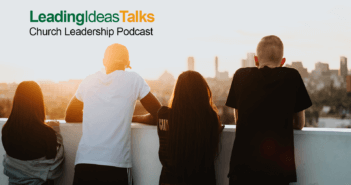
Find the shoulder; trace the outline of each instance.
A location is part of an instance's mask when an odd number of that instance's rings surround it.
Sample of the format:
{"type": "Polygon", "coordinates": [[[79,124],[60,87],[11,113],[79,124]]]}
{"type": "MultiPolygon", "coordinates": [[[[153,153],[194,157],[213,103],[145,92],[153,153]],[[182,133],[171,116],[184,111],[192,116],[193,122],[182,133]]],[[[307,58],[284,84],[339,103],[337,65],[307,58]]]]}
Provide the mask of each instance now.
{"type": "Polygon", "coordinates": [[[240,68],[234,73],[237,74],[242,74],[247,73],[254,72],[259,69],[256,67],[247,67],[245,68],[240,68]]]}
{"type": "Polygon", "coordinates": [[[284,74],[286,77],[294,79],[301,79],[301,76],[299,72],[295,68],[281,67],[279,68],[280,72],[280,73],[284,74]]]}
{"type": "Polygon", "coordinates": [[[125,76],[132,80],[139,81],[145,81],[141,75],[136,72],[132,71],[125,71],[125,76]]]}
{"type": "Polygon", "coordinates": [[[293,74],[299,74],[299,73],[295,68],[285,67],[279,67],[278,69],[283,72],[293,74]]]}
{"type": "Polygon", "coordinates": [[[258,71],[258,68],[256,67],[249,67],[245,68],[240,68],[235,72],[234,76],[239,76],[248,75],[254,73],[258,71]]]}
{"type": "Polygon", "coordinates": [[[92,81],[93,81],[103,74],[101,71],[99,71],[93,74],[88,75],[85,79],[84,78],[80,84],[81,85],[86,85],[92,83],[92,81]]]}
{"type": "Polygon", "coordinates": [[[90,80],[97,78],[100,76],[104,75],[105,74],[101,71],[97,71],[96,73],[88,75],[83,81],[90,80]]]}
{"type": "Polygon", "coordinates": [[[124,71],[124,73],[128,76],[142,78],[137,72],[131,71],[124,71]]]}
{"type": "Polygon", "coordinates": [[[258,68],[256,67],[248,67],[246,68],[241,68],[237,70],[234,74],[233,78],[233,82],[236,81],[234,82],[239,82],[240,80],[240,82],[244,81],[249,78],[256,74],[257,74],[258,68]]]}

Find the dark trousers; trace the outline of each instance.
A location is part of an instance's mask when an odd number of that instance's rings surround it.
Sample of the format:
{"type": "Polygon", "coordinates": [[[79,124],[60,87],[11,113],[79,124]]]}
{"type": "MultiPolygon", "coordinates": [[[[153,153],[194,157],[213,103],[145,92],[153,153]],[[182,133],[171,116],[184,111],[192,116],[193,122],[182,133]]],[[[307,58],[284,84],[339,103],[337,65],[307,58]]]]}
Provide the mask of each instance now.
{"type": "Polygon", "coordinates": [[[121,168],[109,166],[90,164],[77,164],[75,167],[75,172],[74,176],[73,185],[91,185],[89,184],[96,185],[128,185],[128,179],[127,168],[121,168]]]}

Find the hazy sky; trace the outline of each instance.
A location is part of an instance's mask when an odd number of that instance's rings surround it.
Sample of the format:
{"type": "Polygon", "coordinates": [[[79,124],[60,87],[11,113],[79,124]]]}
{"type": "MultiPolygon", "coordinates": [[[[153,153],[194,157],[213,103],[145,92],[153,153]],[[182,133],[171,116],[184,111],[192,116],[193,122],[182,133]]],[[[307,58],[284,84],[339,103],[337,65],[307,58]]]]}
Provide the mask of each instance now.
{"type": "Polygon", "coordinates": [[[330,68],[335,69],[339,68],[340,62],[340,56],[345,56],[351,61],[351,1],[314,1],[296,0],[288,2],[278,1],[226,1],[200,2],[178,1],[172,3],[161,1],[146,1],[129,3],[117,0],[112,1],[83,1],[77,2],[61,1],[57,2],[39,1],[0,1],[0,82],[19,82],[23,80],[49,80],[58,81],[72,79],[82,79],[102,68],[102,60],[104,52],[107,46],[113,43],[121,43],[129,49],[132,70],[137,72],[146,79],[156,79],[166,70],[176,77],[183,71],[187,69],[187,58],[192,55],[195,59],[195,69],[205,76],[214,77],[214,60],[217,55],[219,59],[219,71],[227,71],[232,75],[241,65],[241,59],[245,59],[248,52],[254,52],[259,41],[264,36],[273,34],[280,37],[284,44],[287,63],[294,61],[302,61],[309,72],[314,68],[314,64],[319,61],[329,63],[330,68]],[[86,10],[92,13],[95,9],[98,13],[117,13],[121,10],[128,10],[132,12],[136,10],[154,14],[155,22],[151,23],[86,23],[82,26],[78,26],[74,23],[30,23],[30,9],[37,15],[41,13],[57,13],[61,10],[65,10],[70,13],[82,13],[86,10]],[[155,36],[114,36],[110,38],[106,36],[30,36],[29,31],[30,27],[71,29],[84,28],[98,29],[102,27],[115,29],[119,27],[128,28],[153,28],[155,36]]]}

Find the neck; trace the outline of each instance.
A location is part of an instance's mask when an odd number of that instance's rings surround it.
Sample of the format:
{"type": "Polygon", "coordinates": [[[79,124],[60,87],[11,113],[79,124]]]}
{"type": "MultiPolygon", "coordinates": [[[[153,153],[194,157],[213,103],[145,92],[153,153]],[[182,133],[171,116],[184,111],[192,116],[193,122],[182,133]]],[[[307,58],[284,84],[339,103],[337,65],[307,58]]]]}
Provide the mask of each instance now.
{"type": "Polygon", "coordinates": [[[109,74],[117,70],[121,70],[125,71],[125,67],[120,67],[110,68],[106,68],[105,66],[106,74],[109,74]]]}
{"type": "Polygon", "coordinates": [[[264,68],[262,67],[266,66],[270,68],[275,68],[281,66],[279,64],[269,63],[260,63],[258,67],[259,68],[264,68]]]}

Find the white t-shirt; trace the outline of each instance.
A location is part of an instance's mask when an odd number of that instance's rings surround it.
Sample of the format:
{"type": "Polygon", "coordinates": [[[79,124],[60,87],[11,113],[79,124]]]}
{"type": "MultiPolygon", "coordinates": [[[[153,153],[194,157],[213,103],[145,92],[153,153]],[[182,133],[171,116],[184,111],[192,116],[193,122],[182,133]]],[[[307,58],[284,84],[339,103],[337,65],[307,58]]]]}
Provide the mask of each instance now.
{"type": "Polygon", "coordinates": [[[128,168],[132,167],[131,154],[131,123],[135,105],[137,100],[144,98],[150,92],[150,88],[141,76],[134,72],[129,72],[121,70],[117,70],[107,75],[101,71],[89,76],[82,81],[76,93],[76,98],[84,103],[82,129],[83,127],[83,133],[78,148],[75,164],[84,163],[119,167],[128,168]]]}

